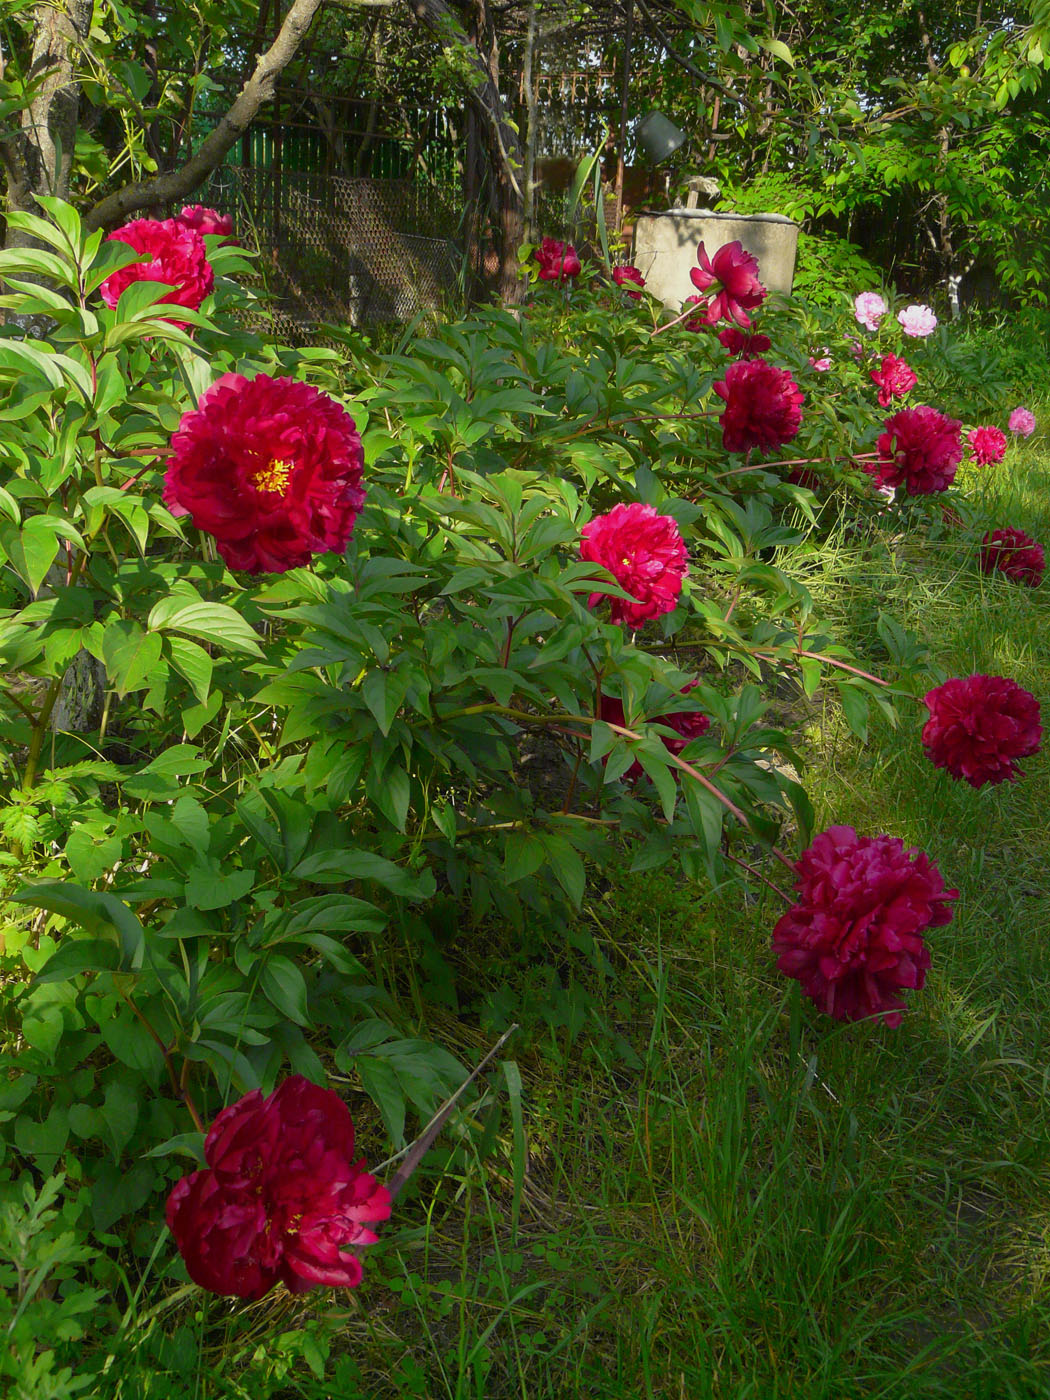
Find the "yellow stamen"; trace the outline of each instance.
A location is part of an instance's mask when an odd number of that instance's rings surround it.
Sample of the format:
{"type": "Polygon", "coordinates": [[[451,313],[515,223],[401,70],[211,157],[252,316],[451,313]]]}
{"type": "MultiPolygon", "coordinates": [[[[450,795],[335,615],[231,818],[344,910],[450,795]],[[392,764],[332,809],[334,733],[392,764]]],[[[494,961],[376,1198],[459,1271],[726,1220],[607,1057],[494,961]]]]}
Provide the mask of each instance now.
{"type": "Polygon", "coordinates": [[[284,494],[287,489],[293,469],[293,464],[284,460],[274,459],[265,467],[261,468],[252,475],[251,480],[253,486],[258,490],[263,492],[284,494]]]}

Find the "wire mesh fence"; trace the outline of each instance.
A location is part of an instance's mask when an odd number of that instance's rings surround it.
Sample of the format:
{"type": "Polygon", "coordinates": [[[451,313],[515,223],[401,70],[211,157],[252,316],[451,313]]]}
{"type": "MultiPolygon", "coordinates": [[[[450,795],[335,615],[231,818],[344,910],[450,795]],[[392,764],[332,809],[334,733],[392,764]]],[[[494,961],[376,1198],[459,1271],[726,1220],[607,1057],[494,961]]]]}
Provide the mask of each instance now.
{"type": "Polygon", "coordinates": [[[225,165],[212,174],[204,202],[237,213],[239,226],[250,230],[261,256],[260,279],[270,297],[270,314],[282,337],[294,343],[313,334],[323,322],[356,326],[408,319],[422,311],[433,311],[459,303],[466,270],[466,257],[456,237],[461,215],[436,187],[408,179],[353,178],[291,168],[225,165]]]}

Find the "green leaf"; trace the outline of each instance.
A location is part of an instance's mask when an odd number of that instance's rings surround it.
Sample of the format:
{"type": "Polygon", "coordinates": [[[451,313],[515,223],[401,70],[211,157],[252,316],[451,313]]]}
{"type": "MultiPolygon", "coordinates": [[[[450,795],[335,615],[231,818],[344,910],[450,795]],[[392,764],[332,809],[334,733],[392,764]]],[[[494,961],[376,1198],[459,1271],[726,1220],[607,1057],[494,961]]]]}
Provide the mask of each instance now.
{"type": "Polygon", "coordinates": [[[189,683],[196,697],[202,706],[206,705],[210,691],[214,667],[214,663],[209,653],[196,643],[186,638],[175,636],[167,636],[165,642],[172,665],[189,683]]]}
{"type": "Polygon", "coordinates": [[[382,670],[373,670],[366,675],[361,686],[361,692],[383,735],[387,735],[411,683],[411,676],[404,671],[389,672],[382,670]]]}
{"type": "Polygon", "coordinates": [[[99,1029],[104,1041],[117,1060],[141,1074],[152,1078],[160,1073],[164,1064],[161,1049],[149,1031],[128,1007],[121,1007],[114,1015],[99,1022],[99,1029]]]}
{"type": "Polygon", "coordinates": [[[203,854],[208,850],[210,839],[210,820],[207,812],[201,803],[190,794],[184,793],[174,803],[171,813],[172,823],[196,852],[203,854]]]}
{"type": "Polygon", "coordinates": [[[758,39],[761,46],[772,56],[781,60],[793,68],[795,64],[794,59],[787,45],[779,39],[766,37],[758,39]]]}
{"type": "Polygon", "coordinates": [[[845,718],[852,732],[863,742],[867,741],[868,733],[869,695],[858,686],[850,684],[840,684],[839,690],[845,718]]]}
{"type": "Polygon", "coordinates": [[[225,871],[214,862],[207,865],[196,864],[188,874],[185,887],[187,903],[192,907],[201,910],[210,910],[229,906],[247,894],[255,884],[256,874],[254,869],[225,871]]]}
{"type": "Polygon", "coordinates": [[[42,1123],[21,1115],[16,1119],[14,1127],[14,1143],[20,1153],[33,1159],[38,1169],[43,1172],[51,1172],[69,1137],[68,1110],[55,1105],[42,1123]]]}
{"type": "Polygon", "coordinates": [[[275,1008],[285,1016],[301,1025],[309,1025],[306,984],[302,972],[290,958],[280,955],[269,957],[263,967],[259,981],[260,988],[275,1008]]]}
{"type": "Polygon", "coordinates": [[[139,623],[131,620],[117,619],[107,623],[103,636],[103,655],[108,677],[120,698],[132,691],[149,688],[152,670],[160,659],[163,644],[160,636],[153,632],[144,631],[139,623]]]}
{"type": "Polygon", "coordinates": [[[316,853],[302,860],[291,873],[297,878],[321,884],[337,884],[349,879],[362,879],[374,881],[398,896],[412,900],[429,898],[435,892],[436,882],[433,872],[427,868],[418,873],[407,870],[372,852],[356,849],[344,849],[316,853]]]}
{"type": "Polygon", "coordinates": [[[406,1098],[396,1071],[386,1062],[362,1055],[354,1064],[360,1076],[363,1088],[379,1109],[388,1135],[394,1148],[399,1150],[405,1143],[406,1098]]]}
{"type": "Polygon", "coordinates": [[[126,904],[108,892],[90,891],[68,882],[52,882],[42,881],[17,891],[11,898],[14,902],[45,909],[62,917],[94,934],[113,935],[121,950],[120,967],[127,970],[136,970],[141,967],[145,944],[145,929],[126,904]]]}
{"type": "Polygon", "coordinates": [[[83,939],[68,936],[63,938],[56,950],[36,975],[34,982],[40,984],[67,980],[87,972],[115,971],[119,966],[119,950],[111,940],[83,939]]]}
{"type": "Polygon", "coordinates": [[[113,1143],[115,1155],[119,1158],[134,1132],[139,1117],[139,1085],[130,1083],[124,1076],[112,1079],[107,1087],[101,1112],[109,1130],[113,1143]]]}
{"type": "Polygon", "coordinates": [[[586,881],[584,864],[578,852],[565,838],[545,833],[539,838],[547,852],[553,874],[573,903],[578,909],[582,904],[586,881]]]}
{"type": "Polygon", "coordinates": [[[252,626],[234,609],[226,605],[201,601],[187,601],[184,596],[173,595],[157,603],[149,615],[146,625],[150,631],[169,632],[185,632],[215,643],[225,652],[242,653],[262,658],[264,654],[252,626]]]}
{"type": "Polygon", "coordinates": [[[634,755],[656,788],[665,819],[670,822],[673,818],[679,790],[675,777],[671,771],[666,758],[667,750],[660,754],[647,750],[643,744],[634,748],[634,755]]]}

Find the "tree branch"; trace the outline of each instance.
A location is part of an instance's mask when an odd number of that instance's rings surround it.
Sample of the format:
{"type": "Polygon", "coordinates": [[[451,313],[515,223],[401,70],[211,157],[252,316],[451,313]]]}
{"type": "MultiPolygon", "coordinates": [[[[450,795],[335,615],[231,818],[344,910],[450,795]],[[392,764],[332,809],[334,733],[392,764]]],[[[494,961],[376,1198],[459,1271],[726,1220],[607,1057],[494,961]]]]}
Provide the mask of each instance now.
{"type": "Polygon", "coordinates": [[[278,77],[297,52],[323,0],[294,0],[271,48],[260,57],[254,71],[229,109],[193,156],[176,171],[131,184],[101,200],[85,217],[85,227],[90,230],[114,226],[130,214],[153,205],[182,199],[198,187],[218,165],[254,119],[262,105],[272,99],[278,77]]]}

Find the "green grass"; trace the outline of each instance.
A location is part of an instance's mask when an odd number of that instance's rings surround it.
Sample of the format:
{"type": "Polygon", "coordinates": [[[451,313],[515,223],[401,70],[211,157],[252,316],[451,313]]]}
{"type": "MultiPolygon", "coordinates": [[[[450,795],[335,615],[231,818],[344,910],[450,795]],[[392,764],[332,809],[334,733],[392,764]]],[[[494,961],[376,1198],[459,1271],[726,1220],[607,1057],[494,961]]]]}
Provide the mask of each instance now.
{"type": "MultiPolygon", "coordinates": [[[[213,1299],[191,1329],[209,1340],[186,1395],[448,1400],[672,1400],[856,1400],[1030,1400],[1050,1394],[1050,1127],[1047,1109],[1050,1039],[1050,764],[1039,754],[1019,784],[975,792],[931,768],[918,741],[924,711],[916,704],[896,733],[880,720],[862,747],[830,706],[809,738],[817,756],[806,778],[822,826],[844,821],[869,834],[886,831],[928,851],[961,895],[952,924],[931,932],[933,970],[899,1029],[828,1022],[774,971],[768,943],[780,905],[761,884],[747,896],[686,887],[665,874],[621,875],[592,902],[564,949],[545,950],[561,977],[560,992],[512,950],[460,950],[489,969],[474,975],[477,1014],[495,997],[516,1007],[524,1028],[510,1048],[520,1070],[494,1076],[495,1096],[476,1110],[490,1128],[415,1182],[398,1231],[368,1259],[364,1286],[348,1298],[314,1295],[303,1305],[271,1300],[240,1313],[213,1299]],[[323,1382],[301,1361],[263,1385],[278,1334],[293,1354],[304,1329],[332,1350],[323,1382]]],[[[845,532],[813,564],[808,582],[838,632],[877,667],[886,661],[872,623],[882,608],[922,637],[947,675],[992,670],[1050,697],[1050,631],[1043,623],[1047,594],[984,578],[974,569],[972,530],[921,540],[887,531],[880,546],[845,532]]],[[[1050,459],[1016,452],[1005,467],[963,481],[992,519],[1050,542],[1050,459]]],[[[457,1034],[452,1016],[432,1034],[457,1034]]]]}

